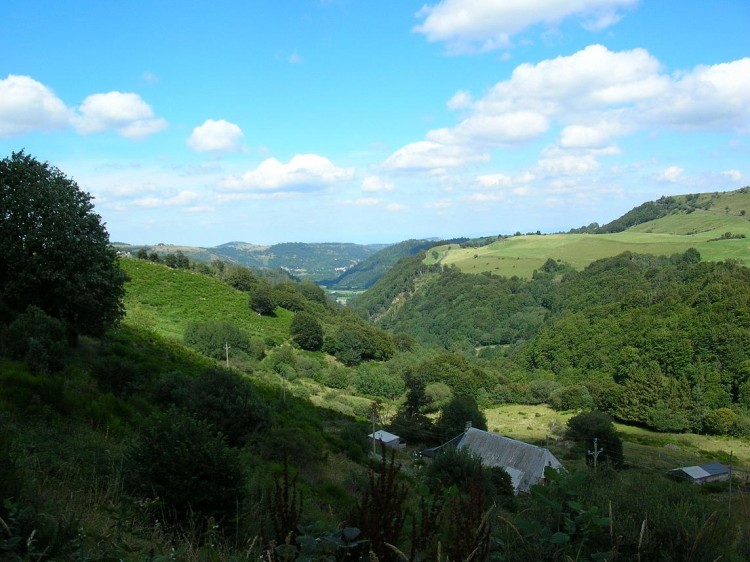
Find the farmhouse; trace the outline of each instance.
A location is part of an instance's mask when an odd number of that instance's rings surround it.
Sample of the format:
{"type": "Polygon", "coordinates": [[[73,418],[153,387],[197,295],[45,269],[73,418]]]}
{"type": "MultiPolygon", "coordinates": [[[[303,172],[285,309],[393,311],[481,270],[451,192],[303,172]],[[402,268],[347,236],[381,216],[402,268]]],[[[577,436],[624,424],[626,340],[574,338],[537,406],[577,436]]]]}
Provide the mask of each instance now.
{"type": "Polygon", "coordinates": [[[379,430],[375,432],[368,435],[369,438],[390,448],[402,448],[406,446],[401,444],[400,437],[396,435],[383,430],[379,430]]]}
{"type": "Polygon", "coordinates": [[[673,478],[681,480],[688,480],[698,484],[729,480],[730,476],[730,468],[720,463],[716,462],[698,466],[688,466],[670,470],[668,474],[673,478]]]}
{"type": "Polygon", "coordinates": [[[448,446],[464,447],[480,457],[484,465],[490,467],[498,466],[504,468],[511,477],[515,493],[522,492],[529,492],[532,485],[544,482],[544,468],[561,469],[563,464],[547,449],[493,433],[469,427],[466,431],[450,441],[439,447],[423,451],[423,455],[430,457],[435,455],[442,448],[448,446]]]}

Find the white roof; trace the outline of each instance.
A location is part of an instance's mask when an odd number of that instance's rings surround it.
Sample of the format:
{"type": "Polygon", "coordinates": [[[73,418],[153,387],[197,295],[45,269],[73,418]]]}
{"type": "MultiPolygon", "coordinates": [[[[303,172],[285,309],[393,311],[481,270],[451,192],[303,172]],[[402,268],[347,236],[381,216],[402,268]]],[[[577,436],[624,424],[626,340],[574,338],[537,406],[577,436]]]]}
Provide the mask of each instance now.
{"type": "Polygon", "coordinates": [[[692,478],[697,480],[711,476],[711,474],[699,466],[681,467],[679,470],[683,472],[692,478]]]}
{"type": "Polygon", "coordinates": [[[393,434],[383,430],[379,430],[372,434],[372,433],[368,435],[369,438],[373,438],[380,441],[384,443],[388,443],[395,440],[400,440],[399,436],[393,434]]]}

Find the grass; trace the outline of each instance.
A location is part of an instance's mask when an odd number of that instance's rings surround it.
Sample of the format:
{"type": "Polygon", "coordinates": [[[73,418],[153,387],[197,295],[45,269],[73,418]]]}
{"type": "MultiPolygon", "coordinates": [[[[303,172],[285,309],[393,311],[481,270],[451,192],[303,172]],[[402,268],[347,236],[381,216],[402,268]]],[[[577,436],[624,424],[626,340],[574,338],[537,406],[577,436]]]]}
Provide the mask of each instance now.
{"type": "Polygon", "coordinates": [[[187,326],[194,322],[225,321],[234,324],[251,336],[270,337],[279,343],[287,339],[293,313],[279,308],[275,317],[261,316],[249,309],[248,294],[234,289],[214,278],[191,271],[171,269],[164,265],[133,259],[123,259],[120,264],[130,279],[126,284],[126,323],[149,329],[169,339],[182,341],[187,326]]]}
{"type": "MultiPolygon", "coordinates": [[[[733,466],[742,474],[750,474],[750,441],[724,436],[712,436],[693,434],[660,433],[637,427],[620,424],[615,425],[623,440],[625,458],[628,463],[637,467],[665,470],[682,466],[698,465],[716,461],[727,463],[732,452],[733,466]]],[[[551,444],[558,429],[564,429],[569,418],[573,416],[574,412],[557,412],[545,405],[525,405],[507,404],[485,410],[489,430],[509,437],[536,444],[544,444],[548,436],[551,444]]]]}
{"type": "Polygon", "coordinates": [[[633,227],[623,232],[611,234],[570,234],[524,235],[502,239],[481,248],[463,248],[455,244],[436,247],[426,257],[425,264],[441,263],[447,266],[454,265],[467,274],[488,272],[500,275],[528,278],[550,258],[568,263],[576,269],[582,269],[595,260],[613,256],[626,251],[659,255],[669,255],[693,248],[697,249],[704,260],[715,261],[733,259],[750,266],[750,195],[750,191],[735,191],[718,195],[706,194],[702,197],[710,199],[713,205],[710,209],[671,215],[633,227]],[[737,235],[745,234],[746,239],[716,240],[727,232],[737,235]]]}

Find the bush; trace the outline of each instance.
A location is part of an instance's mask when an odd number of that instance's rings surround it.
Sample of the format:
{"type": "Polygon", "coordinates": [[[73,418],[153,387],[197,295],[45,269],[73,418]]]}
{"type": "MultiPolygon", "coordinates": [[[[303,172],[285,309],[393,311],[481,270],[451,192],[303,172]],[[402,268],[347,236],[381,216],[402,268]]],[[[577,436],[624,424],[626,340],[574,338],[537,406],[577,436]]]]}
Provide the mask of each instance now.
{"type": "Polygon", "coordinates": [[[566,433],[566,437],[577,442],[578,448],[585,456],[588,463],[593,464],[595,459],[588,451],[594,451],[594,446],[598,450],[602,450],[596,460],[597,464],[607,461],[617,468],[621,468],[624,464],[623,446],[622,441],[615,429],[612,418],[606,413],[594,410],[576,415],[568,420],[568,429],[566,433]]]}
{"type": "Polygon", "coordinates": [[[739,414],[728,408],[719,408],[706,414],[703,420],[703,428],[706,433],[717,435],[728,435],[733,433],[739,420],[739,414]]]}
{"type": "Polygon", "coordinates": [[[3,353],[11,358],[25,361],[30,371],[37,374],[46,374],[60,370],[64,365],[64,360],[67,350],[67,341],[65,325],[60,321],[47,315],[44,311],[34,306],[29,306],[24,313],[18,315],[3,333],[2,342],[3,353]]]}
{"type": "Polygon", "coordinates": [[[141,496],[156,499],[163,508],[156,516],[164,516],[174,523],[182,524],[210,517],[220,520],[228,519],[235,511],[237,503],[241,497],[243,478],[238,458],[235,451],[227,447],[223,437],[215,433],[208,423],[197,420],[185,413],[172,408],[164,415],[153,417],[148,421],[128,455],[129,469],[127,473],[128,483],[133,491],[141,496]]]}
{"type": "Polygon", "coordinates": [[[587,388],[582,385],[573,385],[571,386],[559,388],[551,392],[549,396],[549,403],[552,408],[559,411],[568,410],[578,410],[589,409],[593,407],[593,400],[587,388]]]}
{"type": "Polygon", "coordinates": [[[321,349],[323,345],[323,329],[321,325],[312,314],[304,312],[297,312],[292,321],[290,328],[290,335],[299,346],[303,349],[311,351],[316,351],[321,349]]]}
{"type": "Polygon", "coordinates": [[[252,288],[248,306],[254,311],[261,315],[272,316],[275,314],[275,309],[277,305],[270,287],[267,283],[259,283],[252,288]]]}
{"type": "Polygon", "coordinates": [[[187,327],[184,339],[186,345],[213,359],[222,360],[226,358],[226,345],[230,345],[230,353],[240,351],[244,353],[250,353],[250,341],[247,335],[235,325],[225,322],[207,322],[203,323],[192,323],[187,327]]]}
{"type": "Polygon", "coordinates": [[[358,393],[370,396],[381,397],[389,399],[395,399],[402,395],[405,389],[404,383],[400,376],[394,374],[390,374],[385,367],[378,365],[363,364],[358,367],[354,377],[354,385],[358,393]]]}

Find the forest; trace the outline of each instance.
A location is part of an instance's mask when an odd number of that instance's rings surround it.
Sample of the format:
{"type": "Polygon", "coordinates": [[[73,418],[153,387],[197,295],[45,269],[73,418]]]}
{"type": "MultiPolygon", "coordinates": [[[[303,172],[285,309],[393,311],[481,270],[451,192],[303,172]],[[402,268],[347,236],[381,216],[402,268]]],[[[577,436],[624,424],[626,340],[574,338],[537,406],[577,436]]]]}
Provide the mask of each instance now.
{"type": "Polygon", "coordinates": [[[613,422],[674,434],[711,433],[741,446],[750,431],[749,270],[733,261],[705,262],[695,249],[665,257],[627,252],[577,269],[551,258],[528,279],[465,272],[428,261],[429,247],[399,261],[349,307],[337,306],[317,284],[220,260],[196,263],[183,253],[118,255],[85,193],[57,169],[21,152],[0,161],[0,457],[0,560],[408,560],[745,560],[750,554],[750,515],[742,481],[696,486],[646,467],[613,422]],[[549,428],[548,445],[563,460],[565,471],[546,471],[546,484],[515,496],[508,473],[461,449],[448,449],[429,461],[418,452],[442,444],[464,431],[467,420],[477,429],[491,429],[489,409],[509,403],[531,408],[546,404],[568,421],[549,428]],[[377,427],[396,432],[408,442],[406,450],[378,450],[367,436],[377,427]],[[588,452],[599,443],[607,450],[596,467],[588,452]],[[59,274],[77,263],[78,278],[59,274]]]}

